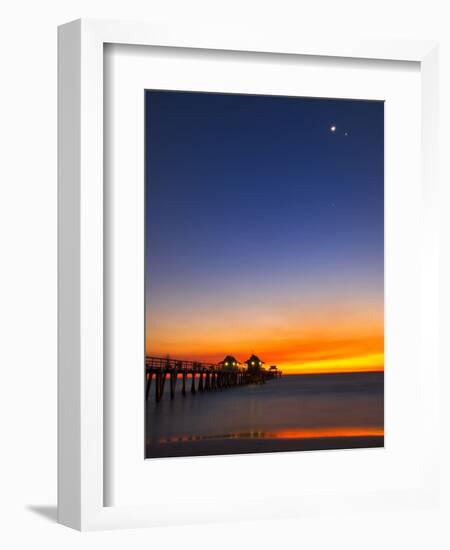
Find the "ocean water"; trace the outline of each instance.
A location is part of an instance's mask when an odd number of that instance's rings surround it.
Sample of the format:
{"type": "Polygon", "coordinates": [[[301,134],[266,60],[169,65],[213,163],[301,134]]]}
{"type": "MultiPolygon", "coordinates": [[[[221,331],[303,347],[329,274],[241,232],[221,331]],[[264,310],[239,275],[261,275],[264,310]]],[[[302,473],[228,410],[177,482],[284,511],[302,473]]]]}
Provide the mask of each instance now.
{"type": "MultiPolygon", "coordinates": [[[[329,448],[341,448],[347,446],[367,446],[364,442],[371,441],[371,446],[381,446],[384,427],[384,373],[352,373],[348,374],[309,375],[292,375],[269,381],[263,385],[249,385],[191,395],[189,390],[184,398],[181,394],[181,379],[177,384],[177,392],[174,400],[170,400],[168,379],[163,398],[159,403],[155,403],[153,391],[146,405],[146,457],[210,454],[295,449],[329,448]]],[[[190,379],[186,387],[190,390],[190,379]]]]}

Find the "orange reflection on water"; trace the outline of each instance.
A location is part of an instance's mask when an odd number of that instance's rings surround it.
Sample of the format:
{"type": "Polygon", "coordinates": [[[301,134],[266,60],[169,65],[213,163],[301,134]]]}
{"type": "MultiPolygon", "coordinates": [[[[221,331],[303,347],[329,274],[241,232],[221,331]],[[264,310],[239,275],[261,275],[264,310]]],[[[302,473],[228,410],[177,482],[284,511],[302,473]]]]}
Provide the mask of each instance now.
{"type": "Polygon", "coordinates": [[[384,436],[384,427],[362,426],[363,427],[322,427],[291,429],[286,429],[275,431],[261,431],[239,432],[225,434],[205,435],[194,435],[176,436],[160,439],[158,443],[164,443],[187,442],[224,439],[315,439],[330,438],[353,437],[380,437],[384,436]]]}
{"type": "Polygon", "coordinates": [[[384,427],[326,427],[322,428],[309,428],[281,430],[275,433],[273,437],[281,439],[325,438],[336,437],[353,437],[376,436],[384,436],[384,427]]]}

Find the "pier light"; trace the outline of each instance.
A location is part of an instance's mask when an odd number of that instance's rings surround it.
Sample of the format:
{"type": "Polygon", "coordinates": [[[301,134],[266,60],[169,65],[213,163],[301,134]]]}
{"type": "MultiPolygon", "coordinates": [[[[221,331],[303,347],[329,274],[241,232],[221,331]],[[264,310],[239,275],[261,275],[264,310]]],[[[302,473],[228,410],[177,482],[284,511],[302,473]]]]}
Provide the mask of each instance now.
{"type": "Polygon", "coordinates": [[[239,364],[239,363],[235,357],[231,355],[226,355],[224,359],[218,363],[218,366],[222,367],[226,367],[235,366],[239,364]]]}

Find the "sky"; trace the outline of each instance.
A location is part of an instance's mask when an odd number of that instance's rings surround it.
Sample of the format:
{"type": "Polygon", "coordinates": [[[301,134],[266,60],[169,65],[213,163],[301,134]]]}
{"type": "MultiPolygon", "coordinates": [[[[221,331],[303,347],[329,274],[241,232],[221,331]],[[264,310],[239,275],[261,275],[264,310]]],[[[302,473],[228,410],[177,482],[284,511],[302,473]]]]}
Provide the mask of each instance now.
{"type": "Polygon", "coordinates": [[[383,289],[384,277],[384,102],[149,90],[145,92],[146,218],[146,354],[218,363],[227,353],[244,362],[254,352],[268,365],[275,364],[286,373],[335,372],[382,370],[384,365],[383,289]]]}

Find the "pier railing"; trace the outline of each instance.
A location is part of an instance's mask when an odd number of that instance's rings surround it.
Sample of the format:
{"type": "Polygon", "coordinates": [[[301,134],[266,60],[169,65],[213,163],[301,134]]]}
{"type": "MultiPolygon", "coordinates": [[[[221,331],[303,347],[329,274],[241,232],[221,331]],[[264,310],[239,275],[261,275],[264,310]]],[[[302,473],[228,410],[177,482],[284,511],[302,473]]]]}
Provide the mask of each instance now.
{"type": "Polygon", "coordinates": [[[174,400],[176,393],[176,386],[179,379],[181,383],[181,395],[185,397],[188,391],[193,395],[200,393],[220,390],[248,384],[263,384],[268,380],[281,377],[281,371],[269,371],[262,368],[257,370],[249,370],[241,366],[225,366],[221,364],[216,364],[193,361],[189,361],[166,358],[147,356],[145,372],[146,380],[145,399],[149,400],[152,383],[154,378],[155,399],[158,404],[164,394],[166,379],[169,378],[170,384],[170,398],[174,400]]]}

